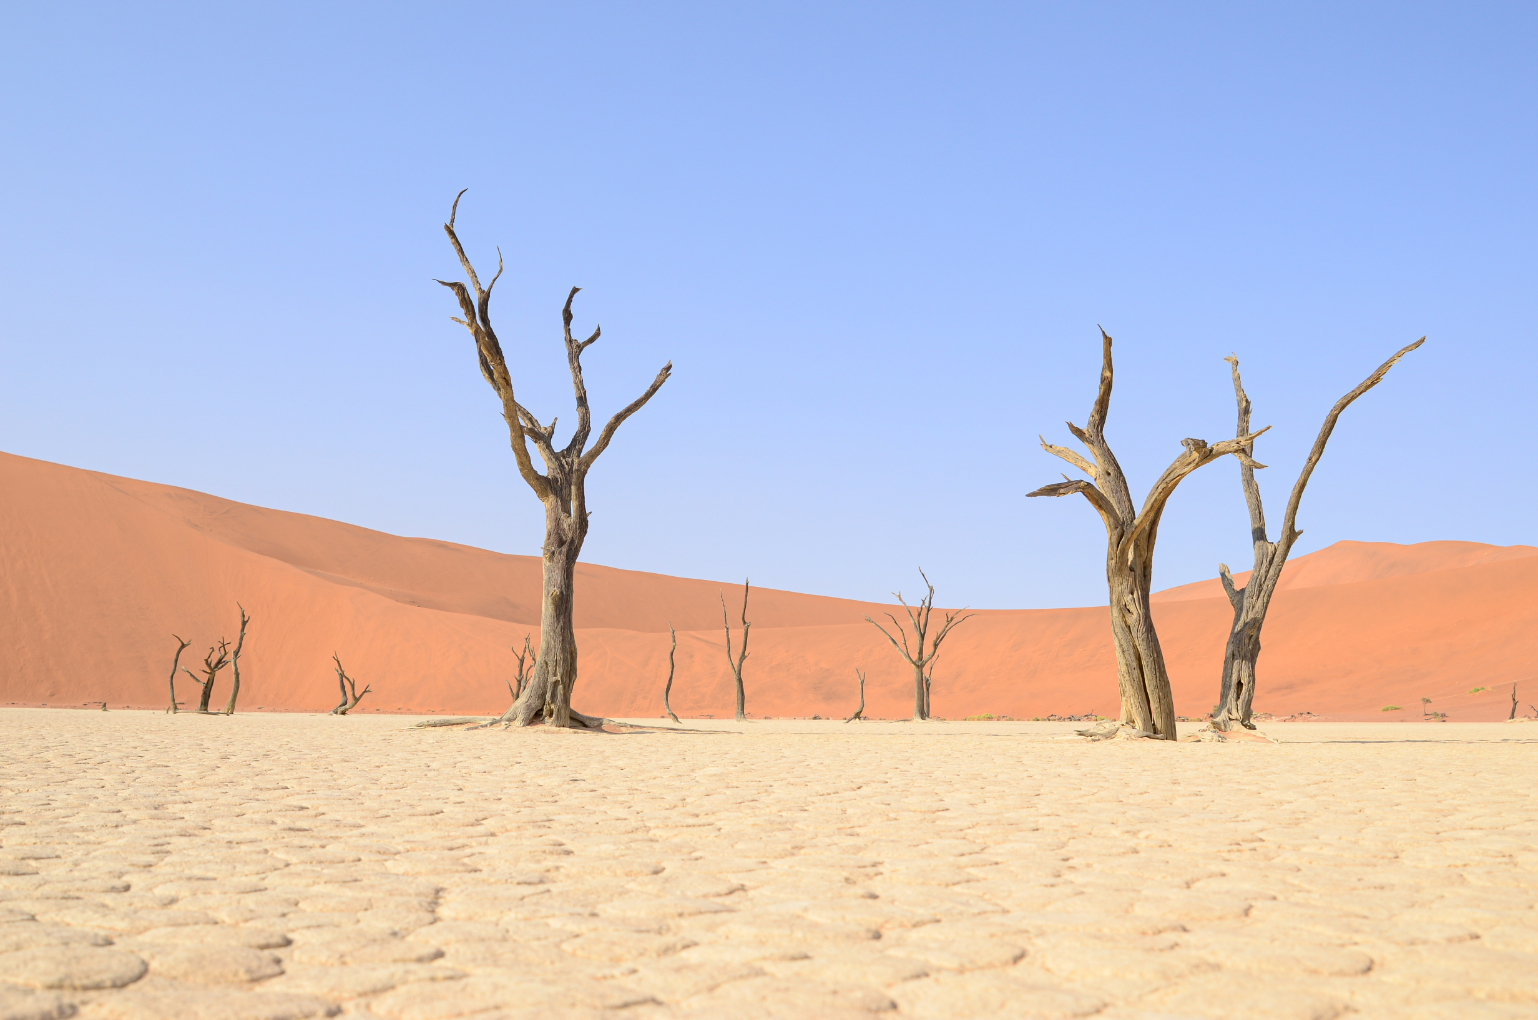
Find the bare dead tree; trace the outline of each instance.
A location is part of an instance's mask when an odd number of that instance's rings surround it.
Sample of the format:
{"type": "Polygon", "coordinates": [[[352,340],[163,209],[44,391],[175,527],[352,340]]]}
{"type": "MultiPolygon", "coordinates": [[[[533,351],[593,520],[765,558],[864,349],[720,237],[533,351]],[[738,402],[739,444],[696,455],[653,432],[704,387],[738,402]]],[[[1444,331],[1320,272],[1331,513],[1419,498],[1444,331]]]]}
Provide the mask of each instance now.
{"type": "Polygon", "coordinates": [[[1517,696],[1516,691],[1517,687],[1516,682],[1512,684],[1510,713],[1508,717],[1508,721],[1515,719],[1518,706],[1517,696]]]}
{"type": "Polygon", "coordinates": [[[526,634],[523,650],[519,652],[516,648],[512,648],[518,663],[516,678],[516,686],[513,690],[514,702],[528,684],[532,659],[531,635],[526,634]]]}
{"type": "Polygon", "coordinates": [[[670,707],[670,693],[673,682],[675,669],[676,634],[670,620],[669,625],[672,644],[670,648],[669,659],[669,672],[663,695],[664,706],[667,716],[675,723],[681,723],[670,707]]]}
{"type": "Polygon", "coordinates": [[[1169,679],[1152,617],[1149,599],[1157,528],[1166,504],[1183,478],[1221,456],[1233,454],[1248,462],[1252,441],[1265,430],[1209,446],[1203,439],[1182,439],[1184,449],[1158,479],[1145,498],[1141,512],[1135,509],[1125,477],[1103,434],[1113,385],[1112,338],[1102,330],[1103,358],[1099,389],[1085,429],[1068,422],[1068,430],[1091,452],[1093,462],[1074,451],[1041,441],[1042,448],[1088,474],[1090,478],[1050,484],[1028,494],[1032,497],[1083,494],[1103,520],[1108,539],[1106,568],[1113,639],[1117,660],[1121,723],[1164,739],[1176,740],[1176,722],[1169,679]]]}
{"type": "Polygon", "coordinates": [[[863,720],[863,713],[865,706],[865,696],[864,692],[866,676],[864,672],[857,668],[855,669],[859,683],[859,690],[860,702],[859,707],[854,714],[845,720],[846,724],[854,721],[858,719],[863,720]]]}
{"type": "Polygon", "coordinates": [[[748,654],[747,648],[751,624],[746,618],[749,590],[748,582],[745,578],[743,610],[742,608],[742,639],[740,653],[734,661],[732,652],[731,629],[724,600],[724,594],[720,595],[723,614],[723,622],[726,634],[726,656],[734,677],[736,701],[735,706],[735,719],[740,722],[745,720],[745,695],[742,674],[743,663],[748,654]]]}
{"type": "Polygon", "coordinates": [[[197,713],[209,715],[208,708],[217,673],[229,663],[228,641],[220,637],[217,647],[212,646],[205,658],[202,670],[206,677],[201,680],[187,668],[182,669],[202,687],[197,713]]]}
{"type": "Polygon", "coordinates": [[[357,691],[355,680],[346,673],[337,653],[333,653],[335,668],[338,677],[341,701],[329,714],[344,716],[358,705],[363,696],[371,692],[371,687],[366,685],[361,693],[357,691]]]}
{"type": "MultiPolygon", "coordinates": [[[[1266,613],[1288,556],[1302,531],[1295,528],[1297,512],[1305,489],[1342,412],[1360,396],[1378,384],[1402,357],[1424,343],[1424,337],[1398,351],[1332,407],[1326,416],[1309,455],[1291,491],[1278,541],[1269,542],[1260,491],[1249,456],[1254,452],[1248,444],[1241,459],[1241,480],[1250,516],[1254,561],[1250,579],[1242,590],[1236,590],[1228,565],[1219,564],[1220,578],[1235,614],[1226,646],[1219,701],[1210,723],[1214,730],[1227,731],[1240,727],[1253,729],[1252,708],[1256,682],[1256,666],[1261,649],[1260,638],[1266,613]]],[[[1238,411],[1236,436],[1245,437],[1250,427],[1251,403],[1243,387],[1236,355],[1223,359],[1230,364],[1238,411]]]]}
{"type": "Polygon", "coordinates": [[[499,398],[520,475],[545,507],[546,529],[543,551],[541,642],[532,677],[504,718],[526,726],[549,704],[555,724],[597,727],[601,721],[570,710],[570,699],[577,676],[577,652],[573,622],[574,568],[589,526],[585,487],[586,477],[594,462],[607,448],[620,425],[649,401],[671,375],[671,362],[664,366],[642,395],[614,415],[602,429],[591,451],[585,449],[591,433],[591,415],[580,362],[581,353],[600,338],[599,328],[579,343],[571,334],[572,301],[581,288],[572,287],[562,310],[564,345],[575,396],[577,426],[568,444],[558,451],[553,445],[556,421],[543,425],[516,400],[512,378],[488,314],[492,289],[503,270],[500,250],[498,272],[484,289],[454,230],[460,191],[444,229],[475,294],[459,282],[436,281],[454,292],[464,316],[456,319],[474,338],[480,372],[499,398]],[[527,449],[531,440],[544,462],[546,474],[537,472],[527,449]]]}
{"type": "Polygon", "coordinates": [[[930,697],[933,663],[941,644],[952,628],[974,615],[961,610],[954,613],[946,613],[940,630],[931,641],[928,637],[935,590],[921,568],[920,573],[927,587],[927,594],[917,607],[910,607],[900,592],[892,593],[903,606],[916,637],[916,648],[910,648],[905,630],[893,614],[887,613],[897,633],[896,637],[867,615],[865,619],[883,633],[914,670],[915,693],[914,722],[930,719],[930,697]]]}
{"type": "MultiPolygon", "coordinates": [[[[173,664],[169,678],[170,703],[167,710],[167,714],[177,714],[179,710],[174,687],[175,677],[178,667],[179,657],[183,650],[190,645],[189,641],[182,639],[178,635],[172,634],[180,644],[173,659],[173,664]]],[[[1515,711],[1515,697],[1513,693],[1513,711],[1515,711]]]]}
{"type": "Polygon", "coordinates": [[[239,659],[241,654],[246,629],[250,619],[241,605],[236,603],[240,614],[240,630],[237,642],[231,658],[232,678],[232,688],[224,714],[233,715],[240,689],[239,659]]]}

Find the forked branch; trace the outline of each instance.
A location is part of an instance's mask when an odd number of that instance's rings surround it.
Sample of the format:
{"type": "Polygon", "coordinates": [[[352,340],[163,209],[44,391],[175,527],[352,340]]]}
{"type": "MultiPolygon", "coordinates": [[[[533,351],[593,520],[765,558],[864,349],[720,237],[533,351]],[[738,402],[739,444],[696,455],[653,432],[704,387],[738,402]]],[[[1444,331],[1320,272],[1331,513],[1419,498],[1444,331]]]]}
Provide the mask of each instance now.
{"type": "Polygon", "coordinates": [[[742,627],[742,640],[739,652],[734,662],[732,651],[731,629],[724,599],[724,594],[720,594],[724,626],[726,634],[726,652],[728,663],[734,676],[736,697],[735,720],[745,721],[745,694],[742,676],[743,663],[748,654],[747,649],[751,624],[746,617],[746,611],[749,595],[749,583],[745,579],[743,608],[741,617],[742,627]]]}

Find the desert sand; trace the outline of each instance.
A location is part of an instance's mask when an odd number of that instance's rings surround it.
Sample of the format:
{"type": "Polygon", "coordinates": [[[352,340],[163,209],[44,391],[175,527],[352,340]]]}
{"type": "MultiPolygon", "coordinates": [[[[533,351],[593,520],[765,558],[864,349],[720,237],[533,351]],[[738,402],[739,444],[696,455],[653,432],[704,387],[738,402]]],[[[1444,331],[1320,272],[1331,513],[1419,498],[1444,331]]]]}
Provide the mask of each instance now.
{"type": "Polygon", "coordinates": [[[0,1018],[271,1020],[336,1015],[401,1020],[600,1017],[969,1018],[1513,1018],[1538,1016],[1538,791],[1531,778],[1538,724],[1273,724],[1281,744],[1082,743],[1061,723],[695,723],[692,732],[412,729],[410,717],[247,714],[230,717],[0,708],[0,1018]]]}
{"type": "MultiPolygon", "coordinates": [[[[254,617],[242,662],[243,710],[325,711],[337,702],[332,651],[374,692],[359,711],[481,713],[505,708],[514,646],[536,629],[540,561],[424,539],[396,537],[333,521],[256,507],[186,490],[0,454],[0,644],[7,650],[0,676],[0,704],[163,707],[175,632],[191,639],[194,660],[220,635],[235,638],[238,600],[254,617]]],[[[1256,709],[1282,716],[1308,712],[1327,718],[1420,721],[1422,696],[1457,721],[1506,719],[1515,681],[1524,715],[1538,698],[1538,549],[1440,541],[1413,546],[1346,541],[1289,562],[1266,626],[1256,709]]],[[[730,716],[733,701],[717,593],[740,598],[740,586],[581,564],[575,603],[581,658],[575,706],[594,715],[658,717],[667,667],[669,620],[680,630],[673,708],[683,717],[730,716]]],[[[1053,610],[986,610],[954,632],[941,656],[933,687],[939,716],[1115,713],[1114,660],[1104,606],[1053,610]]],[[[865,620],[895,607],[756,588],[751,601],[752,651],[746,674],[749,713],[759,717],[846,717],[857,706],[855,667],[868,672],[868,716],[911,715],[911,671],[865,620]]],[[[1180,714],[1203,716],[1215,701],[1230,611],[1215,580],[1161,592],[1155,613],[1180,714]]],[[[894,563],[894,583],[917,581],[911,569],[894,563]]],[[[222,706],[230,675],[225,671],[213,701],[222,706]]],[[[192,682],[183,676],[178,697],[192,697],[192,682]]]]}

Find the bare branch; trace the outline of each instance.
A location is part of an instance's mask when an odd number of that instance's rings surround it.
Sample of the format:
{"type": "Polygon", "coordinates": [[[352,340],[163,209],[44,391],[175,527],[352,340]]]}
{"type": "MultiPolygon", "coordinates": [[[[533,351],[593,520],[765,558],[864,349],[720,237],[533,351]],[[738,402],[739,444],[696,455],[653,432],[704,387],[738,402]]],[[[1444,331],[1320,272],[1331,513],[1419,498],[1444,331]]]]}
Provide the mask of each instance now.
{"type": "Polygon", "coordinates": [[[877,628],[883,635],[887,636],[893,647],[899,651],[909,663],[914,663],[911,654],[906,646],[906,638],[901,626],[889,612],[888,617],[893,620],[894,626],[903,638],[903,644],[899,645],[897,639],[882,626],[867,615],[863,618],[877,628]]]}
{"type": "Polygon", "coordinates": [[[1220,577],[1225,593],[1233,608],[1238,609],[1242,606],[1243,598],[1242,590],[1237,590],[1229,568],[1225,563],[1220,563],[1220,577]]]}
{"type": "Polygon", "coordinates": [[[846,724],[858,719],[862,719],[865,706],[865,696],[864,691],[866,678],[865,673],[858,668],[855,669],[859,682],[860,705],[854,714],[845,720],[846,724]]]}
{"type": "Polygon", "coordinates": [[[1112,339],[1101,327],[1103,342],[1103,360],[1099,388],[1087,425],[1086,431],[1090,437],[1103,442],[1103,430],[1107,418],[1113,380],[1112,339]]]}
{"type": "Polygon", "coordinates": [[[1106,521],[1106,526],[1110,529],[1120,529],[1122,520],[1108,498],[1091,482],[1084,480],[1069,480],[1061,483],[1052,483],[1027,494],[1027,498],[1034,497],[1058,497],[1081,492],[1106,521]]]}
{"type": "Polygon", "coordinates": [[[594,447],[581,457],[581,467],[584,473],[607,447],[618,427],[627,419],[647,403],[671,375],[672,365],[669,361],[661,370],[643,394],[612,417],[602,430],[594,447]]]}
{"type": "MultiPolygon", "coordinates": [[[[1266,527],[1260,491],[1254,475],[1253,461],[1249,459],[1253,456],[1253,446],[1245,447],[1240,457],[1242,486],[1250,516],[1253,542],[1267,541],[1266,527]]],[[[1237,415],[1236,436],[1245,436],[1249,431],[1252,405],[1243,387],[1237,357],[1232,353],[1223,360],[1230,364],[1237,405],[1237,415]]]]}
{"type": "MultiPolygon", "coordinates": [[[[1047,452],[1064,460],[1094,478],[1096,477],[1096,470],[1094,465],[1080,454],[1067,448],[1048,443],[1040,434],[1039,438],[1042,448],[1047,452]]],[[[1068,423],[1071,430],[1075,429],[1072,423],[1068,423]]]]}
{"type": "Polygon", "coordinates": [[[1191,437],[1181,441],[1185,449],[1170,465],[1152,487],[1130,533],[1121,541],[1120,552],[1123,557],[1130,557],[1138,541],[1157,527],[1164,506],[1182,480],[1200,467],[1221,456],[1237,453],[1251,446],[1255,438],[1269,430],[1268,426],[1254,433],[1210,445],[1203,440],[1191,437]]]}
{"type": "Polygon", "coordinates": [[[362,698],[372,690],[367,684],[362,692],[357,692],[355,680],[346,673],[335,651],[333,655],[341,693],[341,702],[329,714],[344,716],[359,704],[362,698]]]}
{"type": "Polygon", "coordinates": [[[1278,543],[1283,549],[1282,558],[1302,532],[1295,529],[1295,517],[1305,488],[1341,413],[1356,399],[1379,383],[1393,366],[1406,354],[1422,345],[1426,340],[1424,336],[1413,343],[1402,348],[1386,361],[1359,385],[1340,399],[1326,416],[1306,463],[1295,484],[1288,502],[1278,543]]]}

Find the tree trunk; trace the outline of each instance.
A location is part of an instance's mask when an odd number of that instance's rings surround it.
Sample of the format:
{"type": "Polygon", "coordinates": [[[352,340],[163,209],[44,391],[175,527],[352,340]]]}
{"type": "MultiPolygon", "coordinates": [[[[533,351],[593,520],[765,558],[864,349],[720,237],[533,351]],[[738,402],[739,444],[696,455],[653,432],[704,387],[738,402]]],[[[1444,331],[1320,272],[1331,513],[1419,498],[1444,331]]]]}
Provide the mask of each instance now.
{"type": "Polygon", "coordinates": [[[211,676],[203,683],[197,712],[201,714],[208,714],[208,709],[214,685],[215,676],[211,676]]]}
{"type": "Polygon", "coordinates": [[[925,676],[923,664],[914,664],[915,702],[914,706],[913,721],[924,721],[928,719],[927,702],[925,695],[925,676]]]}
{"type": "Polygon", "coordinates": [[[571,699],[577,675],[577,651],[573,620],[575,567],[586,532],[586,521],[579,525],[553,500],[547,503],[547,535],[542,557],[543,575],[540,647],[529,682],[511,710],[516,725],[527,726],[538,717],[555,726],[568,726],[574,720],[585,726],[594,725],[596,720],[571,711],[571,699]]]}

